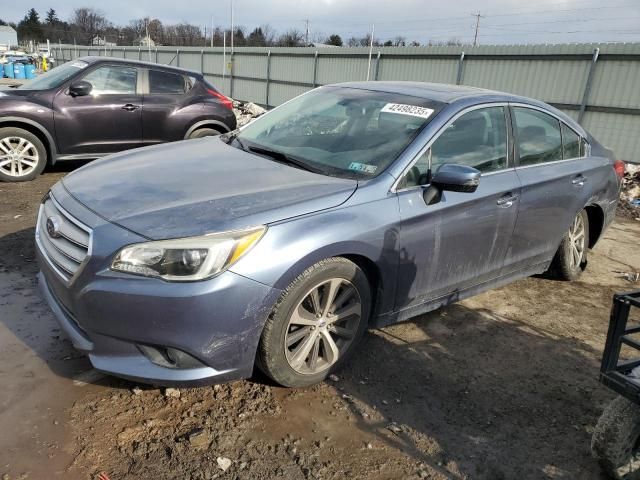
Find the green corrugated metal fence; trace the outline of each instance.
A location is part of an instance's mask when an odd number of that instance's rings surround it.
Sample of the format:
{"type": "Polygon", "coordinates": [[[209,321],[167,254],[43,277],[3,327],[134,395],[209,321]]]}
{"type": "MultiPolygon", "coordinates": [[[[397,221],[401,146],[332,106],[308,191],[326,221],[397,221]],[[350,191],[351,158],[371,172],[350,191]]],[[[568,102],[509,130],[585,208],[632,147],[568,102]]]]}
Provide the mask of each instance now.
{"type": "Polygon", "coordinates": [[[369,62],[369,48],[236,48],[233,54],[220,48],[170,47],[154,47],[150,50],[137,47],[87,47],[67,45],[52,46],[58,61],[67,61],[87,55],[112,56],[174,65],[203,72],[207,78],[229,96],[273,107],[316,86],[332,83],[358,80],[410,80],[471,85],[533,97],[551,103],[579,121],[604,144],[613,149],[621,159],[640,163],[640,43],[630,44],[589,44],[453,47],[396,47],[374,48],[369,62]]]}

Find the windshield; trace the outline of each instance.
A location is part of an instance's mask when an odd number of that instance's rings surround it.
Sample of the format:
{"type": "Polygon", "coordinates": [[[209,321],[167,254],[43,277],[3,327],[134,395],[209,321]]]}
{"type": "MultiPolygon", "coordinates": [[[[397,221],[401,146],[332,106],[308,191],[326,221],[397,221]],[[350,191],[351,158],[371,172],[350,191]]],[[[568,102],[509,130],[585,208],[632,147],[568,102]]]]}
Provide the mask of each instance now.
{"type": "Polygon", "coordinates": [[[88,66],[88,63],[76,60],[62,65],[40,75],[35,79],[27,82],[20,87],[26,90],[45,90],[59,86],[80,71],[88,66]]]}
{"type": "Polygon", "coordinates": [[[278,152],[307,165],[314,171],[330,175],[354,178],[369,178],[377,175],[387,168],[412,141],[420,131],[435,115],[442,105],[424,98],[384,92],[341,87],[322,87],[289,102],[246,126],[238,135],[241,144],[250,150],[254,148],[278,152]]]}

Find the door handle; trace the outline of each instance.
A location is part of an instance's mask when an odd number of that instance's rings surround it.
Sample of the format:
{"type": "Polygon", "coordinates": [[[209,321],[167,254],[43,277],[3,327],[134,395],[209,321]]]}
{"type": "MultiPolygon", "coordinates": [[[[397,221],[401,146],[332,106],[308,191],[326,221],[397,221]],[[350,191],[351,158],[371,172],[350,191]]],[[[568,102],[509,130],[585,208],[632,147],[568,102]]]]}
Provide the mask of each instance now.
{"type": "Polygon", "coordinates": [[[139,107],[130,103],[120,107],[124,110],[129,111],[134,111],[138,109],[139,107]]]}
{"type": "Polygon", "coordinates": [[[578,187],[583,187],[587,180],[582,174],[579,174],[572,179],[572,184],[578,187]]]}
{"type": "Polygon", "coordinates": [[[497,200],[497,205],[503,208],[507,208],[511,207],[518,197],[517,196],[510,193],[504,195],[497,200]]]}

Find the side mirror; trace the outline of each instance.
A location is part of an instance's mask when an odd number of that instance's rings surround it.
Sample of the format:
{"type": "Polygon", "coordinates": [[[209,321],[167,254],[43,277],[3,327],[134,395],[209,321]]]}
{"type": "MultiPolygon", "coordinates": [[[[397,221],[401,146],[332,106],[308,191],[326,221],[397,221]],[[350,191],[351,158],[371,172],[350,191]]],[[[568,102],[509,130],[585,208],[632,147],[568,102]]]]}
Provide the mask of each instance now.
{"type": "Polygon", "coordinates": [[[90,94],[92,90],[92,84],[87,81],[79,81],[72,84],[69,88],[69,94],[73,97],[81,96],[85,96],[90,94]]]}
{"type": "Polygon", "coordinates": [[[443,191],[463,192],[470,193],[475,192],[479,184],[481,172],[473,167],[455,164],[443,164],[433,176],[429,185],[423,192],[423,199],[428,206],[439,202],[443,191]]]}
{"type": "Polygon", "coordinates": [[[475,168],[463,165],[453,164],[443,164],[440,168],[432,177],[431,185],[433,185],[444,191],[462,192],[471,193],[475,192],[479,184],[481,172],[475,168]]]}

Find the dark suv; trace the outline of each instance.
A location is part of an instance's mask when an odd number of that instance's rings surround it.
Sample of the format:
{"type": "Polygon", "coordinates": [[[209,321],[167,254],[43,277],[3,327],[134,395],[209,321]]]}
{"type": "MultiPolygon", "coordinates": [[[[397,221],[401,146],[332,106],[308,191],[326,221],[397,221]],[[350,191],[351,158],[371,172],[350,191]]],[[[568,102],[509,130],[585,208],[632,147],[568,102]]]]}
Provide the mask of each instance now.
{"type": "Polygon", "coordinates": [[[220,93],[197,72],[157,64],[101,57],[86,57],[69,62],[46,73],[19,88],[0,91],[0,181],[21,181],[32,180],[49,164],[68,159],[94,159],[123,150],[166,142],[225,133],[237,127],[231,100],[220,93]]]}

